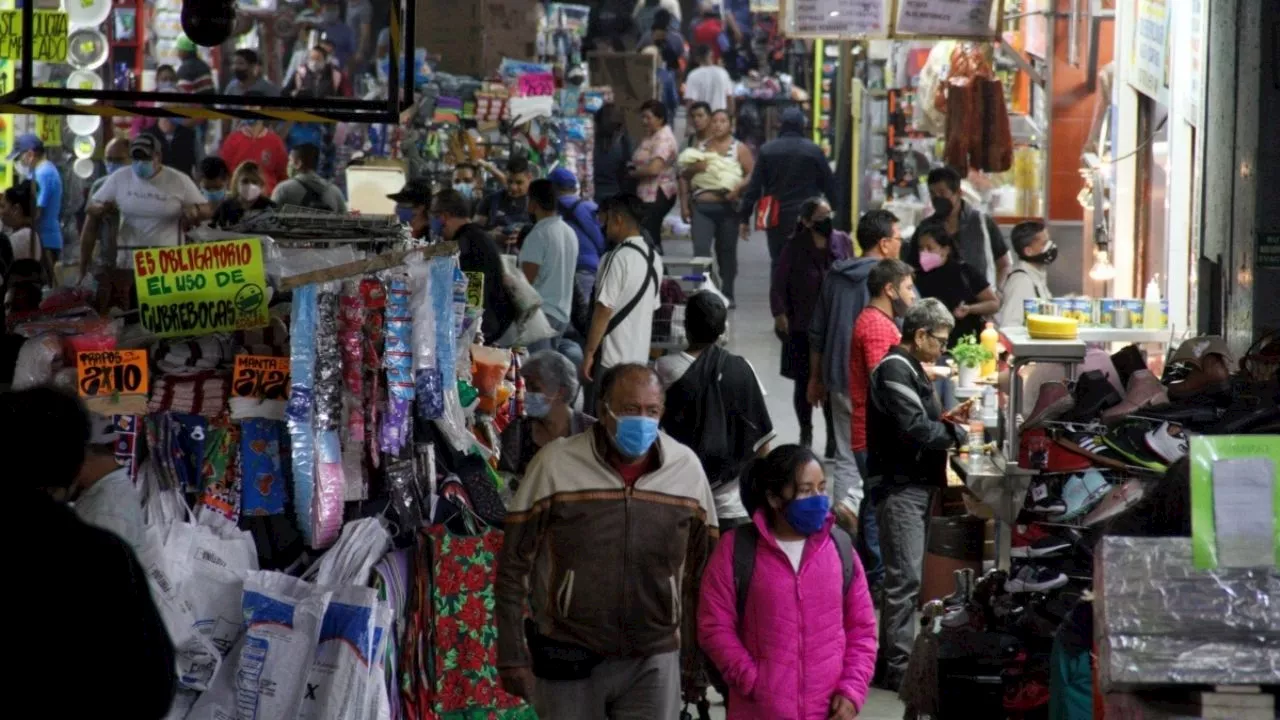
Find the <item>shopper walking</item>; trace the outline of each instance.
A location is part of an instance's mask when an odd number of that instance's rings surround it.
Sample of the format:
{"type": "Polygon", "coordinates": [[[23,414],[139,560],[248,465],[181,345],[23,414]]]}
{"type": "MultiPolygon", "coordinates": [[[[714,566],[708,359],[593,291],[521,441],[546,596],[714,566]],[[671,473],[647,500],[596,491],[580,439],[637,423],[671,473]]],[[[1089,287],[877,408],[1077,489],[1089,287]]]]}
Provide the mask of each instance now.
{"type": "Polygon", "coordinates": [[[141,132],[153,136],[159,144],[168,166],[193,178],[198,180],[196,170],[200,159],[204,153],[199,143],[197,130],[187,126],[172,118],[163,117],[158,119],[155,125],[141,132]]]}
{"type": "Polygon", "coordinates": [[[9,160],[15,164],[18,174],[30,178],[34,184],[33,227],[46,256],[42,258],[52,278],[53,264],[59,261],[63,248],[63,240],[60,218],[62,207],[63,188],[61,176],[56,166],[48,159],[44,142],[35,133],[24,133],[15,138],[9,160]]]}
{"type": "MultiPolygon", "coordinates": [[[[819,403],[811,403],[808,396],[811,374],[811,331],[816,307],[820,303],[823,280],[834,263],[852,258],[852,244],[847,234],[834,230],[830,205],[822,198],[811,198],[802,205],[791,237],[784,247],[775,267],[770,287],[770,302],[776,335],[782,343],[781,371],[783,376],[794,382],[793,404],[800,426],[800,445],[811,448],[813,441],[812,408],[819,403]]],[[[836,447],[835,427],[829,405],[822,404],[826,428],[828,456],[836,447]]]]}
{"type": "Polygon", "coordinates": [[[983,329],[986,316],[996,314],[1000,308],[1000,301],[979,268],[970,264],[958,245],[958,237],[947,232],[941,221],[929,218],[918,227],[913,237],[913,245],[918,252],[917,265],[920,271],[916,279],[916,285],[921,297],[938,298],[954,316],[954,329],[947,348],[953,347],[962,337],[979,334],[983,329]]]}
{"type": "Polygon", "coordinates": [[[961,190],[961,175],[949,166],[932,170],[929,174],[927,180],[935,217],[945,223],[946,234],[956,238],[956,244],[967,261],[986,281],[987,285],[993,288],[1002,286],[1012,264],[1009,254],[1009,248],[994,219],[982,211],[971,206],[963,197],[961,190]]]}
{"type": "Polygon", "coordinates": [[[1048,285],[1048,268],[1057,259],[1058,251],[1050,236],[1046,225],[1041,221],[1035,220],[1021,223],[1014,228],[1011,235],[1013,249],[1019,260],[1007,277],[1001,289],[1001,303],[999,318],[999,327],[1020,326],[1025,324],[1024,306],[1026,300],[1051,299],[1053,295],[1048,285]]]}
{"type": "Polygon", "coordinates": [[[253,93],[266,97],[275,97],[280,95],[280,89],[268,81],[263,75],[259,54],[254,50],[249,48],[241,48],[234,52],[232,58],[232,78],[223,89],[224,95],[241,96],[253,93]]]}
{"type": "Polygon", "coordinates": [[[753,221],[758,205],[763,202],[772,210],[766,214],[767,237],[771,261],[771,271],[775,271],[785,242],[790,235],[805,201],[815,197],[834,197],[836,188],[833,173],[829,162],[819,147],[805,136],[806,120],[804,113],[798,107],[790,107],[782,112],[779,136],[761,147],[743,202],[740,231],[744,240],[749,236],[749,223],[753,221]]]}
{"type": "Polygon", "coordinates": [[[873,267],[882,259],[899,257],[902,245],[897,216],[886,210],[869,211],[860,220],[855,234],[863,255],[836,263],[822,282],[821,294],[810,323],[810,380],[806,395],[811,404],[829,403],[835,430],[835,447],[827,455],[834,458],[834,492],[836,514],[846,528],[851,528],[856,520],[853,516],[862,499],[862,481],[852,450],[847,443],[852,438],[852,405],[847,389],[849,385],[849,352],[854,324],[869,300],[866,281],[873,267]]]}
{"type": "Polygon", "coordinates": [[[695,257],[712,257],[713,249],[722,291],[733,307],[737,269],[738,218],[737,205],[754,165],[754,159],[749,149],[733,137],[730,115],[722,109],[712,114],[710,137],[696,148],[706,158],[688,166],[689,192],[681,201],[688,207],[683,214],[692,217],[692,235],[695,257]]]}
{"type": "Polygon", "coordinates": [[[24,649],[25,662],[16,665],[8,677],[26,692],[41,698],[42,714],[54,717],[93,717],[105,707],[126,708],[130,717],[148,720],[167,717],[177,684],[174,650],[152,597],[145,573],[127,542],[112,533],[85,523],[65,504],[52,496],[67,497],[82,471],[91,430],[85,409],[75,396],[46,386],[27,390],[0,394],[0,440],[6,459],[6,478],[10,483],[9,509],[22,525],[23,551],[14,554],[11,571],[41,590],[41,599],[24,610],[22,622],[14,624],[9,637],[24,649]],[[48,671],[65,661],[67,647],[79,647],[80,660],[94,669],[77,674],[74,693],[68,690],[65,674],[48,671]]]}
{"type": "Polygon", "coordinates": [[[762,386],[753,368],[747,360],[724,349],[718,344],[726,329],[728,311],[721,298],[712,291],[700,291],[689,298],[686,307],[686,330],[689,346],[686,351],[663,357],[654,367],[666,390],[666,408],[662,420],[663,430],[696,452],[710,483],[721,530],[726,530],[750,522],[739,493],[739,477],[750,460],[768,452],[774,433],[762,386]]]}
{"type": "Polygon", "coordinates": [[[821,462],[808,448],[785,444],[753,463],[744,482],[754,523],[731,531],[716,548],[703,575],[698,621],[698,641],[730,686],[726,716],[731,720],[853,720],[864,707],[876,660],[876,621],[864,574],[847,535],[833,525],[821,462]],[[738,559],[743,548],[751,554],[751,574],[740,576],[738,559]]]}
{"type": "Polygon", "coordinates": [[[669,118],[666,107],[656,100],[650,100],[641,105],[641,118],[647,134],[632,156],[631,176],[637,180],[637,195],[645,204],[643,227],[648,240],[661,252],[663,222],[678,198],[678,188],[675,165],[678,152],[678,145],[669,124],[669,118]]]}
{"type": "Polygon", "coordinates": [[[687,115],[688,125],[686,129],[688,136],[686,140],[686,147],[697,147],[703,142],[710,138],[712,106],[705,102],[695,101],[688,105],[687,115]]]}
{"type": "MultiPolygon", "coordinates": [[[[600,207],[600,222],[611,247],[601,262],[592,305],[592,313],[583,366],[583,377],[590,382],[598,382],[608,368],[628,363],[647,363],[649,356],[653,316],[658,306],[663,263],[655,248],[644,241],[641,228],[644,206],[636,196],[620,195],[605,201],[600,207]]],[[[588,407],[593,407],[596,393],[588,392],[588,407]]]]}
{"type": "Polygon", "coordinates": [[[558,211],[576,235],[578,240],[578,254],[575,271],[575,280],[579,294],[584,299],[590,298],[594,290],[595,278],[601,258],[607,250],[607,244],[601,227],[597,219],[598,209],[597,203],[580,196],[577,177],[567,168],[560,167],[553,170],[548,177],[558,195],[558,211]]]}
{"type": "Polygon", "coordinates": [[[913,268],[900,260],[886,259],[875,264],[867,279],[867,288],[870,300],[855,322],[849,356],[849,383],[848,393],[852,407],[852,428],[851,445],[859,475],[863,480],[863,497],[857,508],[858,532],[858,546],[874,599],[878,599],[878,588],[883,579],[883,565],[880,554],[876,516],[879,505],[880,488],[869,479],[867,467],[867,412],[869,381],[871,373],[892,347],[898,345],[902,338],[898,325],[915,300],[913,268]]]}
{"type": "Polygon", "coordinates": [[[504,267],[498,248],[492,237],[482,227],[470,221],[470,204],[456,191],[450,188],[435,194],[431,201],[431,213],[441,228],[445,239],[457,242],[460,268],[465,272],[483,273],[484,304],[481,331],[487,344],[492,344],[501,338],[516,320],[516,310],[505,288],[504,267]]]}
{"type": "Polygon", "coordinates": [[[910,307],[903,320],[902,343],[891,349],[871,374],[867,415],[868,471],[872,484],[882,488],[878,517],[879,542],[885,568],[883,604],[880,617],[880,672],[876,686],[897,691],[906,670],[912,646],[929,516],[935,491],[945,486],[947,450],[963,443],[968,434],[962,426],[968,417],[946,415],[924,369],[941,357],[954,324],[951,313],[937,299],[925,299],[910,307]]]}
{"type": "Polygon", "coordinates": [[[498,634],[498,665],[505,690],[532,701],[539,716],[558,720],[678,717],[681,697],[681,651],[693,652],[698,583],[717,530],[714,500],[695,453],[658,429],[664,407],[661,384],[653,371],[642,365],[622,364],[605,373],[597,409],[600,421],[589,431],[547,446],[533,461],[509,507],[495,593],[498,634]]]}
{"type": "MultiPolygon", "coordinates": [[[[535,351],[559,348],[559,341],[570,326],[575,275],[578,258],[578,237],[560,215],[557,195],[550,180],[540,179],[533,182],[529,188],[530,208],[535,224],[522,244],[518,258],[523,274],[542,298],[542,309],[556,336],[533,344],[529,350],[535,351]]],[[[569,343],[573,347],[560,349],[575,354],[580,351],[575,344],[569,343]]]]}
{"type": "Polygon", "coordinates": [[[581,388],[576,367],[568,357],[556,351],[542,351],[531,354],[519,370],[525,382],[525,422],[508,424],[504,434],[515,432],[516,436],[503,446],[517,448],[513,458],[503,457],[502,463],[518,476],[523,476],[536,454],[551,442],[587,431],[596,423],[596,417],[574,409],[581,388]]]}
{"type": "Polygon", "coordinates": [[[693,50],[693,57],[696,67],[688,73],[685,84],[685,102],[706,102],[712,111],[727,110],[732,118],[736,105],[733,93],[734,84],[728,72],[720,64],[711,47],[700,45],[693,50]]]}
{"type": "Polygon", "coordinates": [[[271,200],[278,205],[285,206],[290,205],[336,213],[346,213],[348,207],[340,189],[317,173],[321,150],[314,144],[303,144],[293,149],[289,154],[288,179],[278,184],[271,194],[271,200]]]}
{"type": "Polygon", "coordinates": [[[593,160],[594,200],[598,203],[623,192],[634,192],[635,181],[630,177],[629,167],[634,151],[633,143],[627,133],[625,118],[620,107],[612,103],[605,103],[595,115],[596,133],[593,160]]]}
{"type": "Polygon", "coordinates": [[[214,227],[225,228],[240,224],[247,216],[251,216],[277,207],[265,194],[266,180],[258,164],[250,161],[240,163],[232,175],[228,197],[217,205],[211,223],[214,227]]]}

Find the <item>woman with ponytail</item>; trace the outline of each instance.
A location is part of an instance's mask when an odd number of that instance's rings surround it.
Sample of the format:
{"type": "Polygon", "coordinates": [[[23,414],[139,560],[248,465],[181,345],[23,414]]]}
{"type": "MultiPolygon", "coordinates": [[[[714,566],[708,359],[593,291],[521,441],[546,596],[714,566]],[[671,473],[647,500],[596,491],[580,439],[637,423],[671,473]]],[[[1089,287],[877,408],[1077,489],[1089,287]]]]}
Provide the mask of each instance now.
{"type": "Polygon", "coordinates": [[[703,573],[698,615],[698,641],[729,687],[727,720],[854,720],[864,705],[878,652],[876,620],[863,570],[843,531],[834,526],[821,460],[810,450],[798,445],[783,445],[747,467],[740,485],[744,503],[754,523],[729,532],[718,544],[703,573]],[[748,573],[738,560],[753,556],[748,573]]]}

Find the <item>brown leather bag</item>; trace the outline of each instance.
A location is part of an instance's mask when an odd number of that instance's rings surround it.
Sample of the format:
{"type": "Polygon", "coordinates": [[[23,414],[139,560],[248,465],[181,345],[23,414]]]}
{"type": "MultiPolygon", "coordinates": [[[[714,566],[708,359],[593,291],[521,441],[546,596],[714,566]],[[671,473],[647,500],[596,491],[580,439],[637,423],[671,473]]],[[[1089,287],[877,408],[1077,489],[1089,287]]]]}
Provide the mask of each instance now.
{"type": "Polygon", "coordinates": [[[983,138],[979,147],[983,150],[976,159],[982,162],[974,164],[987,172],[1005,172],[1013,166],[1013,142],[1002,82],[996,79],[983,79],[977,81],[981,94],[981,103],[983,110],[983,138]]]}
{"type": "Polygon", "coordinates": [[[948,89],[947,126],[943,159],[946,164],[962,172],[970,168],[970,159],[981,149],[982,107],[981,99],[972,81],[965,79],[947,81],[948,89]]]}

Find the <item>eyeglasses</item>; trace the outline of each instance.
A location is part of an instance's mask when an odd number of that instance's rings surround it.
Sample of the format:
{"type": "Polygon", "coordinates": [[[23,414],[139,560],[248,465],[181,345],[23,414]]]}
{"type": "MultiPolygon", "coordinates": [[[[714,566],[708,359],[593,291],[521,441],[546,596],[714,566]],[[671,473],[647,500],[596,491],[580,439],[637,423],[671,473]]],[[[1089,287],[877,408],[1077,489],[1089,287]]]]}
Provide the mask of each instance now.
{"type": "Polygon", "coordinates": [[[949,334],[941,336],[932,334],[929,335],[940,344],[945,346],[949,341],[949,334]]]}

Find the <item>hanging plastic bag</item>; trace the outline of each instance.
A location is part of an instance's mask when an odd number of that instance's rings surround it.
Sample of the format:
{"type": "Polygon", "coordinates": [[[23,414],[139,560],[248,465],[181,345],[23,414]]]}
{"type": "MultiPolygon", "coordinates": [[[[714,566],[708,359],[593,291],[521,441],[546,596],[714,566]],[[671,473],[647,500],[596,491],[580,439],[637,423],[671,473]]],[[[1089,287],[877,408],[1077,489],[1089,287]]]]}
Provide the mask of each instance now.
{"type": "Polygon", "coordinates": [[[292,309],[290,366],[291,384],[287,412],[293,474],[295,517],[305,542],[310,545],[314,538],[311,509],[315,485],[315,449],[313,417],[314,407],[316,307],[318,289],[314,284],[295,289],[292,309]]]}
{"type": "Polygon", "coordinates": [[[306,673],[305,688],[297,716],[298,720],[363,720],[371,680],[370,669],[373,664],[375,611],[378,604],[376,591],[367,587],[347,586],[333,590],[323,618],[314,658],[306,673]]]}
{"type": "Polygon", "coordinates": [[[338,587],[350,585],[364,586],[368,583],[374,566],[387,552],[392,544],[390,535],[377,518],[365,518],[347,523],[343,528],[339,539],[303,577],[325,587],[338,587]]]}
{"type": "Polygon", "coordinates": [[[515,256],[503,255],[503,282],[513,305],[517,311],[516,322],[522,322],[528,319],[543,303],[541,296],[516,265],[517,260],[515,256]]]}

